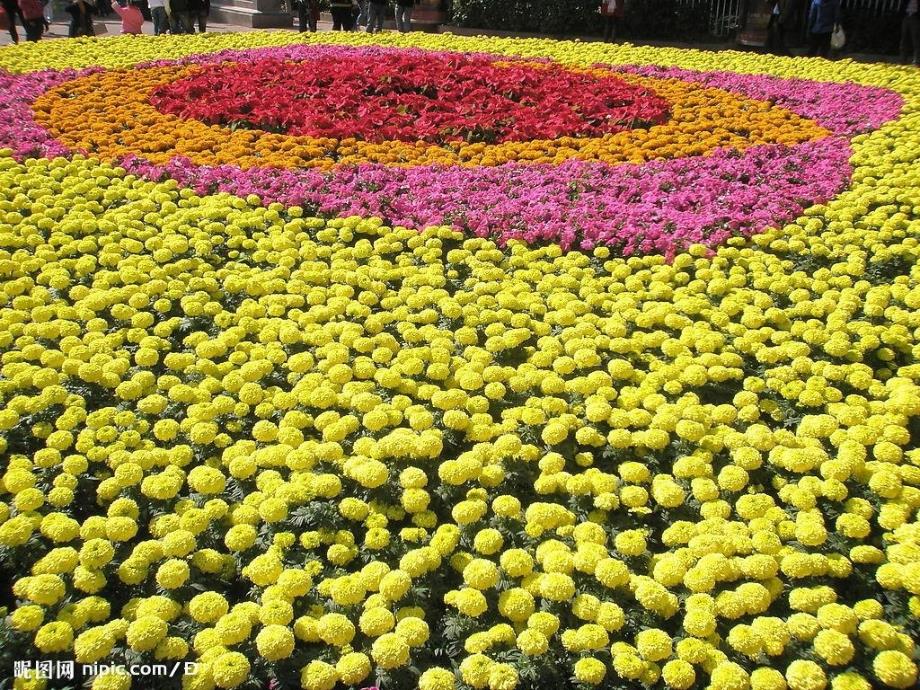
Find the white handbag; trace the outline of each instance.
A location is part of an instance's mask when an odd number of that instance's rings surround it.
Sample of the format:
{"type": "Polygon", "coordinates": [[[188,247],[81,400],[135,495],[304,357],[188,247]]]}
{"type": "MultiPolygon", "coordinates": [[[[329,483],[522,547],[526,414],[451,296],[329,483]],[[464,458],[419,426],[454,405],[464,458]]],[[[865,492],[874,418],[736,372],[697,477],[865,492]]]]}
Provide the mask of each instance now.
{"type": "Polygon", "coordinates": [[[831,47],[835,50],[840,50],[846,45],[846,37],[842,26],[837,25],[831,36],[831,47]]]}

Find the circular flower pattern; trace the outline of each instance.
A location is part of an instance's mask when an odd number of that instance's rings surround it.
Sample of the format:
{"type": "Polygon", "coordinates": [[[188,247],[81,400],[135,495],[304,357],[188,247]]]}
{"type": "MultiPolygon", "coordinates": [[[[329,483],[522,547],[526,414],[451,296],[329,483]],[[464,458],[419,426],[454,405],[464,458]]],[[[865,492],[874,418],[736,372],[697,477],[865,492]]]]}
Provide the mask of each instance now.
{"type": "MultiPolygon", "coordinates": [[[[14,117],[0,122],[0,269],[0,568],[10,582],[3,628],[5,658],[69,658],[107,670],[80,683],[98,690],[145,688],[151,683],[111,664],[161,664],[188,672],[156,683],[170,690],[261,687],[521,690],[598,687],[831,690],[916,687],[920,607],[920,272],[918,173],[920,77],[891,66],[569,43],[414,35],[296,37],[282,32],[227,35],[46,42],[0,50],[0,97],[14,117]],[[207,75],[356,54],[382,58],[402,46],[415,61],[452,51],[495,67],[622,83],[639,102],[666,102],[666,119],[616,131],[486,142],[440,135],[409,141],[265,131],[162,112],[152,100],[207,75]],[[392,227],[384,221],[439,209],[401,205],[435,190],[443,212],[490,210],[475,230],[461,214],[448,226],[392,227]],[[312,215],[334,179],[351,204],[383,198],[382,217],[312,215]],[[417,186],[380,191],[398,175],[417,186]]],[[[15,690],[47,688],[41,678],[18,678],[15,690]]]]}
{"type": "Polygon", "coordinates": [[[901,99],[889,90],[838,84],[798,84],[791,90],[784,80],[706,73],[601,67],[580,68],[552,62],[426,51],[402,52],[373,47],[295,46],[189,57],[169,64],[140,65],[129,72],[100,70],[21,77],[41,82],[27,117],[39,128],[42,149],[82,151],[124,165],[128,170],[155,179],[171,177],[203,194],[221,191],[306,207],[311,212],[334,215],[375,215],[408,228],[445,223],[478,236],[562,244],[563,248],[609,246],[625,254],[659,252],[669,256],[692,243],[719,244],[734,235],[749,235],[796,217],[808,203],[826,201],[845,185],[849,175],[847,138],[895,116],[901,99]],[[873,104],[851,115],[853,102],[873,104]],[[546,118],[536,118],[537,103],[547,108],[546,118]]]}

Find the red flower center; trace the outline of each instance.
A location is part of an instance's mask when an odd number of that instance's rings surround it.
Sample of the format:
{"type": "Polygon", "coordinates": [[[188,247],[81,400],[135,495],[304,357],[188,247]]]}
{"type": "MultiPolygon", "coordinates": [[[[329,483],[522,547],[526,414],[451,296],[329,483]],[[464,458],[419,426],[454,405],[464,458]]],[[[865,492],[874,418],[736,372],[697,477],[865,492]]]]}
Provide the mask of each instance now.
{"type": "Polygon", "coordinates": [[[354,138],[375,143],[394,140],[440,144],[458,141],[493,143],[559,138],[563,136],[594,137],[663,122],[668,114],[668,103],[649,90],[626,82],[614,76],[597,76],[551,64],[500,62],[464,55],[437,56],[399,53],[370,52],[346,58],[328,56],[295,63],[271,58],[251,63],[223,63],[206,66],[191,76],[153,91],[150,102],[164,113],[213,124],[316,137],[354,138]]]}

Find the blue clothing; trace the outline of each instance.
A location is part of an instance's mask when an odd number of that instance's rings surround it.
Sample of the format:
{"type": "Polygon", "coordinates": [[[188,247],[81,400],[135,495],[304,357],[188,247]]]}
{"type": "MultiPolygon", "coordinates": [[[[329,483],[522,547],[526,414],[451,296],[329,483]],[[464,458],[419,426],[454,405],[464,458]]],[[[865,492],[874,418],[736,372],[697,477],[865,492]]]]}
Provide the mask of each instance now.
{"type": "Polygon", "coordinates": [[[840,24],[840,0],[813,0],[809,10],[808,23],[808,31],[812,34],[828,34],[833,32],[835,25],[840,24]]]}

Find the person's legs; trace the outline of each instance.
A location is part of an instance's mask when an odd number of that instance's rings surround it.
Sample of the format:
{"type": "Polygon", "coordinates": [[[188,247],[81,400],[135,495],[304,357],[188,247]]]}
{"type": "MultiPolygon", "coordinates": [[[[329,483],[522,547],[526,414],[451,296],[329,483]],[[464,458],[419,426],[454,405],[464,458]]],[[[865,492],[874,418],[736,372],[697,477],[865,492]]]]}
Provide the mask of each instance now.
{"type": "Polygon", "coordinates": [[[306,0],[301,0],[298,4],[298,28],[300,33],[307,32],[308,16],[308,10],[306,0]]]}
{"type": "Polygon", "coordinates": [[[376,31],[380,33],[383,29],[383,23],[384,23],[387,6],[382,4],[383,5],[378,5],[377,16],[376,31]]]}
{"type": "Polygon", "coordinates": [[[397,4],[395,8],[395,22],[397,31],[402,32],[404,31],[403,26],[403,6],[397,4]]]}
{"type": "Polygon", "coordinates": [[[809,50],[809,56],[817,56],[825,58],[829,57],[831,50],[831,33],[811,34],[813,42],[812,46],[809,50]]]}
{"type": "Polygon", "coordinates": [[[88,10],[79,20],[80,24],[77,33],[78,36],[95,36],[95,30],[92,15],[88,10]]]}
{"type": "Polygon", "coordinates": [[[331,11],[333,23],[333,30],[344,30],[345,28],[342,22],[343,15],[342,14],[342,8],[338,7],[332,7],[331,11]]]}
{"type": "Polygon", "coordinates": [[[775,37],[777,54],[784,56],[791,56],[791,53],[787,44],[786,31],[786,24],[780,21],[778,21],[776,25],[776,35],[775,37]]]}
{"type": "Polygon", "coordinates": [[[768,27],[768,51],[783,56],[791,56],[790,52],[786,44],[786,37],[785,26],[779,15],[772,15],[768,27]]]}
{"type": "Polygon", "coordinates": [[[208,15],[203,11],[198,14],[198,27],[200,33],[205,33],[207,29],[207,21],[208,15]]]}
{"type": "Polygon", "coordinates": [[[359,0],[359,7],[360,9],[358,17],[356,21],[356,28],[362,26],[366,26],[368,21],[368,0],[359,0]]]}
{"type": "Polygon", "coordinates": [[[164,7],[155,7],[151,9],[151,17],[153,25],[154,35],[161,35],[165,33],[168,28],[168,18],[164,7]]]}
{"type": "Polygon", "coordinates": [[[9,28],[8,30],[12,40],[15,44],[19,42],[19,37],[16,22],[18,17],[25,27],[25,25],[19,9],[18,5],[15,1],[11,2],[5,1],[1,2],[8,19],[9,28]]]}
{"type": "Polygon", "coordinates": [[[376,3],[368,2],[368,20],[366,29],[367,33],[374,33],[377,25],[377,16],[379,11],[379,7],[376,3]]]}
{"type": "Polygon", "coordinates": [[[43,32],[44,24],[42,19],[35,20],[24,20],[24,26],[27,40],[33,42],[37,42],[40,38],[43,32]]]}
{"type": "Polygon", "coordinates": [[[813,57],[817,56],[820,48],[820,34],[809,33],[808,38],[808,47],[806,55],[809,57],[813,57]]]}

